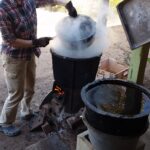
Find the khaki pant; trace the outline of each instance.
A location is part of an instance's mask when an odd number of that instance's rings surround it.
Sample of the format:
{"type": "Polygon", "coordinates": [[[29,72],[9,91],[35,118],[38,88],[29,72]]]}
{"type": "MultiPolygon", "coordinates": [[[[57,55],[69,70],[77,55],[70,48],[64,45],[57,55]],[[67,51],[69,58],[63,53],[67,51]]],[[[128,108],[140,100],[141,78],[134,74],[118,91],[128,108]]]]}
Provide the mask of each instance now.
{"type": "Polygon", "coordinates": [[[35,75],[36,64],[35,63],[35,57],[34,55],[30,61],[22,60],[15,59],[6,55],[3,54],[2,58],[3,60],[3,65],[6,83],[8,91],[8,96],[6,100],[5,101],[1,114],[0,119],[0,123],[3,124],[11,124],[15,121],[18,107],[18,106],[21,101],[21,116],[24,116],[29,114],[30,112],[30,104],[32,97],[34,93],[35,75]]]}

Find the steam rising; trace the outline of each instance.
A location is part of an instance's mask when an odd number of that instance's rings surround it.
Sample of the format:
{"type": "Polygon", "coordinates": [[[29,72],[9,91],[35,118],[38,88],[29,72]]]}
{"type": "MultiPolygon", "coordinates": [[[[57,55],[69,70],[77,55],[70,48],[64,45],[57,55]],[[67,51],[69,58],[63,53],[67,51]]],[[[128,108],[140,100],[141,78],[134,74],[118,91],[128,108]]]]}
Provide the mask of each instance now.
{"type": "Polygon", "coordinates": [[[76,58],[88,58],[100,55],[102,53],[103,49],[105,49],[107,45],[106,38],[107,32],[106,26],[106,22],[108,10],[108,5],[103,1],[100,6],[101,6],[100,9],[98,18],[95,25],[94,20],[91,26],[86,24],[84,29],[84,27],[81,27],[81,23],[83,22],[85,23],[88,18],[84,17],[81,15],[74,19],[74,18],[69,17],[65,18],[66,20],[59,23],[56,29],[57,35],[55,39],[51,42],[51,49],[55,51],[58,54],[65,57],[76,58]],[[82,40],[87,38],[93,34],[93,40],[92,40],[87,44],[82,42],[82,40]],[[93,28],[92,30],[91,27],[92,26],[96,26],[95,27],[95,32],[93,28]],[[83,29],[83,33],[82,31],[83,29]]]}
{"type": "Polygon", "coordinates": [[[78,41],[86,38],[95,32],[95,29],[91,27],[95,26],[95,22],[90,19],[90,17],[80,15],[79,17],[78,15],[78,17],[74,19],[75,18],[67,17],[65,18],[57,25],[56,30],[57,33],[60,38],[65,40],[66,41],[70,42],[71,41],[78,41]]]}

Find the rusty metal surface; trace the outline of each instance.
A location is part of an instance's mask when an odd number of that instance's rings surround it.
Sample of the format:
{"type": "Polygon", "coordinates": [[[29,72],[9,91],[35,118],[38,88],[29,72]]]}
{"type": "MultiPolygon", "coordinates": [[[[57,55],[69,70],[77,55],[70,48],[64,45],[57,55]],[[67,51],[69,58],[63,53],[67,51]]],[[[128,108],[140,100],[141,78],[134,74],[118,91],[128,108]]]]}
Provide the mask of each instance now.
{"type": "Polygon", "coordinates": [[[118,12],[127,36],[131,49],[134,49],[139,47],[150,42],[150,1],[148,0],[125,0],[122,2],[117,6],[118,12]]]}

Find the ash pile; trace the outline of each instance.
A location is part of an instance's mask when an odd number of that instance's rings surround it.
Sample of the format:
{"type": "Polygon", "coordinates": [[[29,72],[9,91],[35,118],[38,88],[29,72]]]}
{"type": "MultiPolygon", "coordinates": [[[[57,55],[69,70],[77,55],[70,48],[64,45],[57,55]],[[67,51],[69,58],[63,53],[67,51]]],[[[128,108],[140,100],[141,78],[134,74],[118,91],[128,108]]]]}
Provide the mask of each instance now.
{"type": "Polygon", "coordinates": [[[30,124],[30,131],[35,131],[41,129],[42,129],[45,134],[47,135],[52,134],[55,132],[62,136],[62,139],[64,135],[67,132],[76,136],[78,134],[86,130],[86,128],[83,123],[82,118],[82,114],[84,110],[84,107],[80,108],[78,112],[73,114],[67,113],[64,110],[64,95],[63,97],[64,92],[58,87],[56,86],[54,90],[51,91],[43,101],[40,106],[39,112],[37,112],[36,116],[31,119],[30,124]]]}

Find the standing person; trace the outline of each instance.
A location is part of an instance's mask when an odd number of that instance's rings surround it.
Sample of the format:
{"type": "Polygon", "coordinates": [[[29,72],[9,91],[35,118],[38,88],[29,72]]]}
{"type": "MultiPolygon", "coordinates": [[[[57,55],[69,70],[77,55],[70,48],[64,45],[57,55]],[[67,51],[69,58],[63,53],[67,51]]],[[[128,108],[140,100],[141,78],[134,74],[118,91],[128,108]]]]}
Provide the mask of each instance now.
{"type": "Polygon", "coordinates": [[[31,116],[30,104],[32,97],[34,93],[35,73],[36,66],[35,61],[35,56],[40,57],[40,51],[39,47],[44,47],[48,45],[51,38],[49,37],[45,37],[37,39],[36,35],[37,29],[37,23],[36,8],[47,4],[51,4],[53,5],[57,4],[62,5],[70,9],[69,13],[73,18],[77,14],[75,9],[68,0],[0,0],[0,27],[2,35],[3,42],[1,51],[4,71],[5,78],[8,91],[8,96],[3,106],[0,118],[0,131],[4,133],[5,135],[10,136],[15,136],[19,134],[21,130],[12,124],[15,122],[18,106],[21,102],[21,116],[25,119],[31,116]]]}

